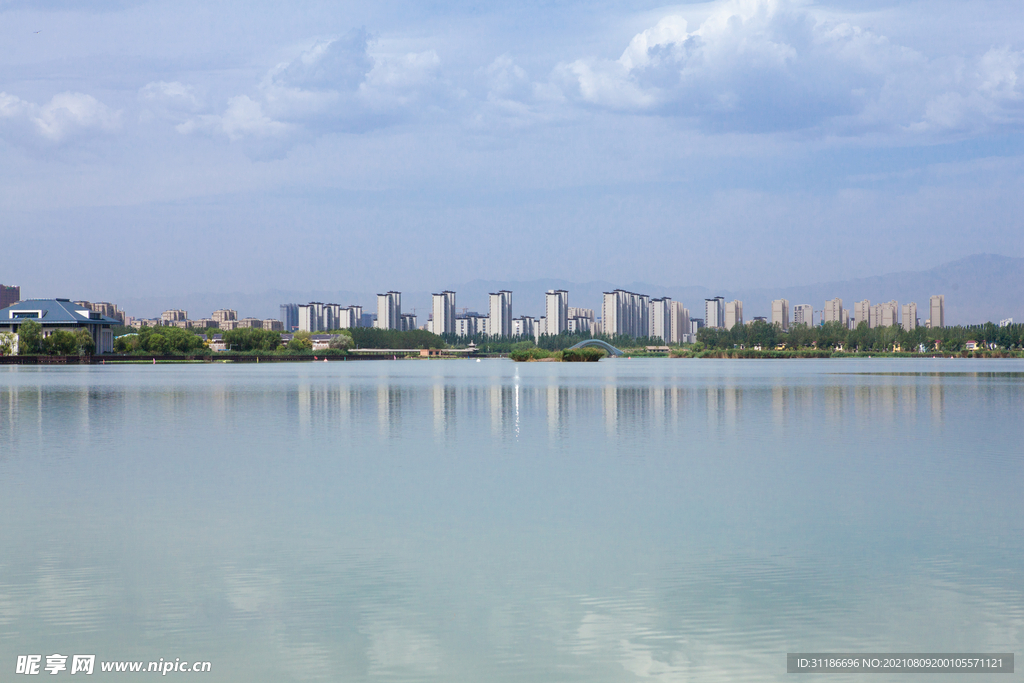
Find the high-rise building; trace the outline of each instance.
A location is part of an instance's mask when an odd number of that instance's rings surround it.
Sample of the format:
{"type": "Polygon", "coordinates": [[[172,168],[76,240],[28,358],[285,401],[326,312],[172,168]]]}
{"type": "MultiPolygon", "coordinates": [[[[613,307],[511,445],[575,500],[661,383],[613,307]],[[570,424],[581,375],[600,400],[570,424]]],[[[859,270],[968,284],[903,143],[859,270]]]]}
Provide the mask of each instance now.
{"type": "Polygon", "coordinates": [[[944,295],[935,295],[930,297],[929,316],[928,327],[935,328],[944,327],[944,295]]]}
{"type": "Polygon", "coordinates": [[[661,339],[666,343],[670,343],[671,339],[672,322],[671,315],[672,301],[669,297],[652,299],[651,298],[649,306],[649,329],[648,336],[661,339]]]}
{"type": "MultiPolygon", "coordinates": [[[[296,305],[295,330],[309,332],[323,332],[338,329],[357,326],[358,317],[361,313],[361,306],[356,306],[344,308],[335,303],[311,302],[309,303],[296,305]]],[[[220,323],[221,329],[227,329],[233,325],[233,321],[227,320],[220,323]]],[[[287,316],[287,311],[282,307],[283,315],[287,316]]]]}
{"type": "Polygon", "coordinates": [[[917,327],[917,310],[916,303],[912,302],[902,306],[902,329],[906,331],[912,330],[917,327]]]}
{"type": "Polygon", "coordinates": [[[593,309],[578,307],[569,307],[567,315],[568,325],[571,332],[578,333],[591,333],[594,329],[596,321],[595,316],[595,312],[593,309]]]}
{"type": "Polygon", "coordinates": [[[213,320],[218,322],[233,321],[237,320],[237,313],[235,310],[227,309],[222,309],[213,312],[211,316],[213,320]]]}
{"type": "Polygon", "coordinates": [[[797,305],[793,307],[793,325],[801,324],[806,325],[808,328],[813,327],[813,307],[809,304],[805,304],[801,305],[797,305]]]}
{"type": "Polygon", "coordinates": [[[673,301],[670,308],[670,338],[665,341],[674,344],[684,343],[691,341],[690,318],[689,310],[683,306],[681,302],[673,301]]]}
{"type": "Polygon", "coordinates": [[[557,335],[567,331],[568,305],[568,292],[565,290],[549,290],[546,294],[545,309],[546,327],[544,333],[548,335],[557,335]]]}
{"type": "Polygon", "coordinates": [[[825,303],[822,314],[822,323],[833,322],[842,323],[843,318],[842,311],[843,311],[841,298],[836,298],[825,303]]]}
{"type": "Polygon", "coordinates": [[[390,291],[386,293],[377,295],[377,319],[374,325],[380,329],[393,329],[397,330],[401,329],[402,322],[401,301],[401,292],[390,291]]]}
{"type": "Polygon", "coordinates": [[[873,328],[882,327],[889,327],[898,324],[898,320],[899,306],[897,301],[893,301],[876,304],[870,307],[869,318],[869,327],[873,328]]]}
{"type": "Polygon", "coordinates": [[[618,289],[611,292],[603,292],[602,309],[602,333],[608,335],[623,335],[636,338],[650,335],[650,299],[649,295],[639,294],[618,289]]]}
{"type": "Polygon", "coordinates": [[[772,302],[771,324],[779,326],[781,330],[786,331],[789,329],[789,301],[785,299],[779,299],[772,302]]]}
{"type": "Polygon", "coordinates": [[[897,300],[891,300],[891,301],[881,304],[881,310],[880,323],[882,327],[890,327],[898,324],[899,306],[897,300]]]}
{"type": "Polygon", "coordinates": [[[21,301],[20,286],[14,286],[0,285],[0,309],[5,308],[21,301]]]}
{"type": "Polygon", "coordinates": [[[690,326],[691,334],[695,338],[700,329],[705,327],[705,321],[700,318],[690,318],[690,326]]]}
{"type": "MultiPolygon", "coordinates": [[[[312,303],[297,305],[296,326],[297,331],[312,332],[321,332],[320,319],[316,305],[312,303]]],[[[222,329],[224,323],[221,323],[222,329]]]]}
{"type": "Polygon", "coordinates": [[[709,328],[720,328],[724,327],[725,303],[724,297],[719,296],[705,300],[705,326],[709,328]]]}
{"type": "Polygon", "coordinates": [[[287,332],[291,332],[298,329],[298,304],[292,303],[280,304],[280,310],[279,319],[282,323],[283,329],[287,332]]]}
{"type": "Polygon", "coordinates": [[[489,293],[489,317],[487,334],[498,337],[512,337],[512,291],[502,290],[496,293],[489,293]]]}
{"type": "Polygon", "coordinates": [[[595,325],[595,315],[593,309],[577,307],[569,307],[567,315],[567,324],[569,333],[582,334],[591,333],[595,325]]]}
{"type": "Polygon", "coordinates": [[[358,305],[353,305],[346,307],[338,307],[336,314],[335,329],[344,329],[348,328],[359,327],[362,315],[362,306],[358,305]]]}
{"type": "Polygon", "coordinates": [[[872,327],[870,319],[871,313],[871,305],[869,300],[863,300],[854,303],[854,327],[858,326],[861,322],[867,322],[869,327],[872,327]]]}
{"type": "Polygon", "coordinates": [[[730,330],[737,325],[744,325],[743,314],[743,304],[738,299],[730,302],[725,303],[724,310],[724,325],[725,329],[730,330]]]}
{"type": "Polygon", "coordinates": [[[454,335],[456,331],[456,292],[448,290],[432,294],[432,301],[431,320],[427,329],[435,334],[440,335],[454,335]]]}
{"type": "Polygon", "coordinates": [[[523,316],[512,321],[513,335],[516,336],[520,336],[535,337],[536,320],[534,318],[527,316],[523,316]]]}
{"type": "Polygon", "coordinates": [[[417,316],[412,313],[400,314],[399,330],[404,331],[417,330],[417,316]]]}
{"type": "Polygon", "coordinates": [[[469,312],[463,315],[457,315],[455,323],[455,335],[462,337],[470,337],[479,334],[487,334],[488,324],[488,316],[483,316],[476,312],[469,312]]]}

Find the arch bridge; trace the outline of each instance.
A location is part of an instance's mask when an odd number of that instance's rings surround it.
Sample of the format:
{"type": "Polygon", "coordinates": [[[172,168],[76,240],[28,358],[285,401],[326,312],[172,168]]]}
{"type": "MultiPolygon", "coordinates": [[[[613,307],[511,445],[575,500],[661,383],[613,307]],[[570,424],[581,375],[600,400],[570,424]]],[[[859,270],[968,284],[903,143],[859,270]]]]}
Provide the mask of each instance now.
{"type": "Polygon", "coordinates": [[[598,347],[603,349],[613,356],[619,356],[623,355],[623,352],[605,341],[597,339],[588,339],[569,347],[571,349],[578,349],[586,347],[598,347]]]}

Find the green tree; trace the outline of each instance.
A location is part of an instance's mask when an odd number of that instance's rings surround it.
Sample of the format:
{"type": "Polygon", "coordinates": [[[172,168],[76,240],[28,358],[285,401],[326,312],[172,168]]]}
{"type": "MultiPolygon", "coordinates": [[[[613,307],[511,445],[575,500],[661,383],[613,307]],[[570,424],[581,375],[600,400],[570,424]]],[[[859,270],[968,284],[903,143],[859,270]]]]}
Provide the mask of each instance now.
{"type": "Polygon", "coordinates": [[[239,328],[224,333],[222,339],[228,346],[232,350],[243,352],[261,351],[265,352],[276,351],[281,345],[281,333],[252,328],[239,328]]]}
{"type": "Polygon", "coordinates": [[[138,339],[139,335],[136,333],[130,333],[115,337],[113,344],[114,352],[122,354],[134,352],[138,347],[138,339]]]}
{"type": "Polygon", "coordinates": [[[42,352],[42,326],[34,320],[29,319],[21,323],[18,330],[19,338],[19,355],[25,355],[38,354],[42,352]]]}
{"type": "Polygon", "coordinates": [[[164,335],[158,332],[154,332],[140,339],[140,345],[145,351],[160,355],[167,355],[170,350],[170,343],[164,335]]]}
{"type": "Polygon", "coordinates": [[[306,354],[311,352],[312,346],[311,334],[308,332],[300,331],[295,333],[287,345],[288,352],[300,354],[306,354]]]}
{"type": "Polygon", "coordinates": [[[16,334],[4,332],[0,334],[0,356],[5,356],[14,355],[15,347],[18,339],[16,334]]]}
{"type": "Polygon", "coordinates": [[[132,345],[133,352],[141,354],[150,354],[167,355],[174,354],[193,355],[205,352],[205,346],[202,338],[188,330],[171,326],[150,327],[146,326],[140,329],[136,338],[132,345]]]}
{"type": "Polygon", "coordinates": [[[87,355],[91,355],[95,352],[96,346],[95,342],[92,336],[86,328],[80,328],[73,334],[75,334],[77,346],[77,353],[82,356],[87,355]]]}
{"type": "Polygon", "coordinates": [[[351,335],[345,332],[341,332],[332,336],[329,345],[329,349],[343,350],[351,348],[354,346],[354,341],[351,335]]]}
{"type": "Polygon", "coordinates": [[[41,346],[43,354],[48,355],[63,356],[78,355],[79,343],[78,338],[74,332],[63,330],[56,330],[49,335],[43,338],[41,346]]]}

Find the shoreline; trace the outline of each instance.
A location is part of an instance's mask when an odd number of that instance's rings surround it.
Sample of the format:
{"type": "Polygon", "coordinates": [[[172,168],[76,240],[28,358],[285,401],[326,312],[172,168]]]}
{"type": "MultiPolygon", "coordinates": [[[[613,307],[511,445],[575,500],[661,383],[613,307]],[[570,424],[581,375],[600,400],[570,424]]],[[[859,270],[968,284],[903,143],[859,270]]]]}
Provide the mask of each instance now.
{"type": "MultiPolygon", "coordinates": [[[[479,354],[466,358],[408,355],[401,356],[377,354],[348,354],[350,355],[308,356],[240,355],[224,356],[1,356],[0,365],[129,365],[152,364],[278,363],[380,361],[385,360],[412,360],[433,361],[442,360],[509,359],[508,354],[479,354]]],[[[791,360],[894,359],[913,360],[966,359],[985,360],[1024,359],[1024,352],[1016,351],[956,352],[922,354],[883,353],[765,352],[739,351],[705,352],[692,355],[650,354],[625,354],[618,359],[659,358],[669,360],[791,360]]],[[[518,360],[512,362],[569,362],[554,358],[518,360]]]]}

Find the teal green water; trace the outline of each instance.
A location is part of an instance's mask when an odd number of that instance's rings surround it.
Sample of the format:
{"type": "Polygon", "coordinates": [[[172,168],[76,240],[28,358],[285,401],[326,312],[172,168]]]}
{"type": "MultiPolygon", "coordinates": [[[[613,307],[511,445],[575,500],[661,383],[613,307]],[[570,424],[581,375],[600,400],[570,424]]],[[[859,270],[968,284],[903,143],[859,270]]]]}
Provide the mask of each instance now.
{"type": "MultiPolygon", "coordinates": [[[[0,680],[8,680],[19,654],[95,654],[98,660],[210,660],[204,681],[784,681],[787,652],[1023,652],[1024,630],[1024,362],[1011,360],[698,361],[617,359],[593,364],[419,361],[239,365],[0,368],[0,680]]],[[[102,674],[88,680],[131,680],[132,674],[102,674]]]]}

